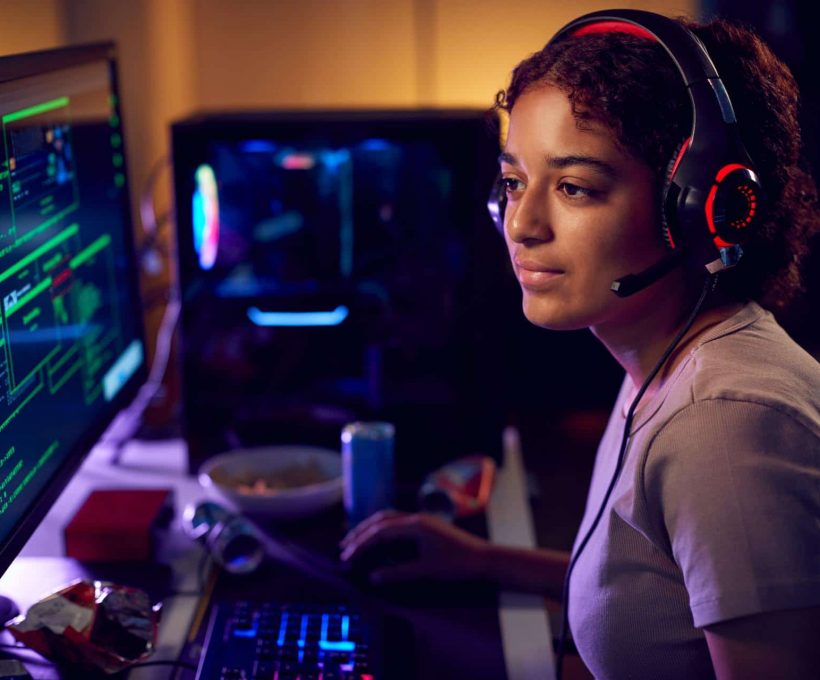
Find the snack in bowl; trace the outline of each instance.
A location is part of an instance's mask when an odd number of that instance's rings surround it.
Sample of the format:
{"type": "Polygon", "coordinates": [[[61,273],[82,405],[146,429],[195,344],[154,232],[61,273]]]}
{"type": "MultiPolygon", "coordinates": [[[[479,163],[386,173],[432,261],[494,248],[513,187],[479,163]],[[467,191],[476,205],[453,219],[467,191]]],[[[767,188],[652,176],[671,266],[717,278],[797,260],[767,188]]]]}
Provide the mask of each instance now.
{"type": "Polygon", "coordinates": [[[341,456],[338,452],[317,447],[299,446],[270,446],[235,450],[214,457],[204,463],[199,474],[200,484],[212,495],[248,515],[273,519],[289,519],[303,517],[325,509],[342,500],[341,456]]]}
{"type": "Polygon", "coordinates": [[[224,484],[232,486],[237,489],[240,493],[256,495],[271,495],[285,490],[317,484],[327,481],[327,476],[315,459],[311,459],[303,463],[295,463],[277,470],[273,474],[241,476],[234,479],[219,480],[224,484]]]}

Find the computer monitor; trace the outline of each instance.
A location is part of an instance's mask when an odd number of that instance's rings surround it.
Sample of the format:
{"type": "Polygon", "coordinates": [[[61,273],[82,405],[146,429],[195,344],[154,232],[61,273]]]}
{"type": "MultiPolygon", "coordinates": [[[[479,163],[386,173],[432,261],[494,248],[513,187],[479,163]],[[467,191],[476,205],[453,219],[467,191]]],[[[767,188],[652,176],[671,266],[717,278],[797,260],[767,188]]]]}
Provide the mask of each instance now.
{"type": "Polygon", "coordinates": [[[146,375],[146,355],[136,271],[114,46],[108,43],[66,48],[0,58],[0,294],[0,573],[4,572],[112,419],[133,397],[146,375]]]}

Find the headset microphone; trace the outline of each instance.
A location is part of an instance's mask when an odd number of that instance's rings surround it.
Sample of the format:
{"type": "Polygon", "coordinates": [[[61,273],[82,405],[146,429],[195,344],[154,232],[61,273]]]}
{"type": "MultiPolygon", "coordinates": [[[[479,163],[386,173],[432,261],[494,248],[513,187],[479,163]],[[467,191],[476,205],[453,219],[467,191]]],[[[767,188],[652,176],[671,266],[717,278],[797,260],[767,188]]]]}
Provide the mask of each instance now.
{"type": "Polygon", "coordinates": [[[679,252],[673,252],[639,273],[627,275],[612,282],[611,289],[618,297],[624,298],[632,295],[646,288],[660,279],[682,263],[683,259],[679,252]]]}

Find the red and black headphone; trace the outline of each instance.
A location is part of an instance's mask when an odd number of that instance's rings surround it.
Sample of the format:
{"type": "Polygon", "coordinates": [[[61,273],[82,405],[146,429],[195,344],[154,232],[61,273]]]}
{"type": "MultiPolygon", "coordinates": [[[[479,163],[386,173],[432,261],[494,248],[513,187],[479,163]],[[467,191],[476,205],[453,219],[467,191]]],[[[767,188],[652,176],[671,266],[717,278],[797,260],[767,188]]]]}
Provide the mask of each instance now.
{"type": "MultiPolygon", "coordinates": [[[[680,255],[713,273],[736,265],[743,253],[742,245],[759,220],[763,193],[761,182],[740,137],[733,107],[727,92],[704,45],[691,31],[672,19],[650,12],[638,10],[608,10],[589,13],[569,23],[550,40],[549,45],[568,37],[613,32],[629,33],[657,42],[665,49],[679,70],[692,102],[693,115],[691,132],[669,164],[670,169],[662,194],[662,214],[664,238],[675,255],[680,255]]],[[[491,216],[502,233],[506,198],[499,181],[491,193],[488,206],[491,216]]],[[[614,283],[613,289],[618,295],[631,294],[625,290],[619,292],[614,283]]],[[[659,263],[665,271],[673,265],[659,263]]]]}

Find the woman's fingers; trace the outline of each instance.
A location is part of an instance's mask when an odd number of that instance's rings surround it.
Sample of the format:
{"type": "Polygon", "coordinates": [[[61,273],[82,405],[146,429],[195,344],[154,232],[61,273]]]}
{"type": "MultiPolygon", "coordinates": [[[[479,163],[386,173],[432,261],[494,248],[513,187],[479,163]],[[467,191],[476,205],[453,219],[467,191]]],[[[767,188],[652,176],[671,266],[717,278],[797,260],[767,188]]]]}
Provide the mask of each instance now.
{"type": "Polygon", "coordinates": [[[476,568],[476,558],[481,554],[483,540],[436,517],[420,513],[386,512],[365,521],[355,531],[351,531],[342,543],[341,561],[354,563],[361,556],[367,561],[366,555],[372,547],[378,551],[381,545],[411,539],[416,548],[412,557],[401,558],[401,563],[374,565],[371,580],[376,583],[432,577],[450,579],[473,573],[476,568]]]}
{"type": "Polygon", "coordinates": [[[380,522],[375,522],[344,543],[341,558],[344,562],[350,560],[355,554],[381,542],[397,539],[415,537],[417,522],[409,515],[388,518],[380,522]]]}
{"type": "Polygon", "coordinates": [[[406,514],[393,510],[382,510],[372,515],[361,522],[349,531],[344,537],[340,543],[340,547],[344,548],[352,542],[356,542],[360,536],[372,529],[372,527],[392,518],[398,517],[406,514]]]}

